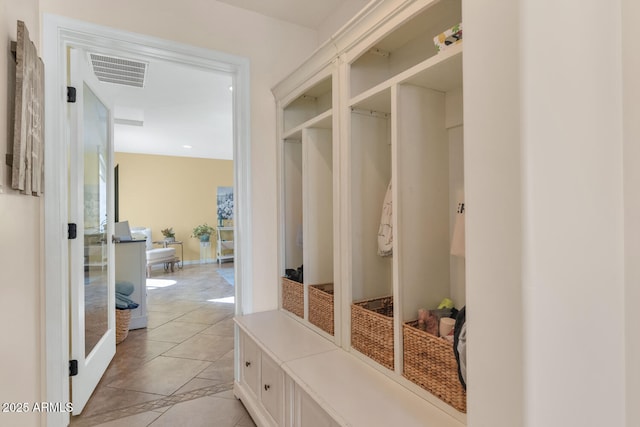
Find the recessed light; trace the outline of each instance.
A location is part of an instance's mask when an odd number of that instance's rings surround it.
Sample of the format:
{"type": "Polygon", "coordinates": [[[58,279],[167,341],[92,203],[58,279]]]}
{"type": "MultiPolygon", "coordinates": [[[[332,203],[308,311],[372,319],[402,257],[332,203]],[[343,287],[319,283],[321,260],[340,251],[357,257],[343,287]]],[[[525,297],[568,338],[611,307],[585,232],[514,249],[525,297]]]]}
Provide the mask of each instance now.
{"type": "Polygon", "coordinates": [[[190,145],[183,145],[182,147],[186,149],[189,149],[194,148],[190,145]]]}
{"type": "Polygon", "coordinates": [[[233,86],[229,86],[229,90],[232,91],[233,91],[233,86]]]}

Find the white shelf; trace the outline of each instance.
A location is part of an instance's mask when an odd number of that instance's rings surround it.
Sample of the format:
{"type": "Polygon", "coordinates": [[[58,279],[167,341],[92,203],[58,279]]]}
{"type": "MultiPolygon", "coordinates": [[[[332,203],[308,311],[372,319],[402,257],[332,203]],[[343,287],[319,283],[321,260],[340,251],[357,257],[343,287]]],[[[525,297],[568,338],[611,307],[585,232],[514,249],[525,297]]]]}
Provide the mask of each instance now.
{"type": "Polygon", "coordinates": [[[218,263],[221,263],[225,261],[234,259],[234,227],[218,227],[217,230],[216,258],[218,263]],[[231,239],[227,238],[231,235],[231,239]],[[231,253],[227,252],[231,250],[231,253]]]}
{"type": "Polygon", "coordinates": [[[317,116],[312,118],[298,126],[283,134],[283,139],[288,140],[302,140],[302,130],[307,128],[311,128],[332,129],[332,110],[330,109],[317,116]]]}
{"type": "Polygon", "coordinates": [[[443,92],[447,92],[461,86],[462,80],[462,43],[455,45],[401,73],[352,98],[349,102],[349,107],[386,113],[391,113],[391,86],[398,84],[411,84],[443,92]]]}
{"type": "Polygon", "coordinates": [[[323,76],[321,81],[314,83],[294,99],[283,107],[282,115],[284,134],[289,134],[304,127],[303,125],[313,120],[317,117],[325,116],[332,108],[332,96],[333,88],[331,75],[323,76]]]}

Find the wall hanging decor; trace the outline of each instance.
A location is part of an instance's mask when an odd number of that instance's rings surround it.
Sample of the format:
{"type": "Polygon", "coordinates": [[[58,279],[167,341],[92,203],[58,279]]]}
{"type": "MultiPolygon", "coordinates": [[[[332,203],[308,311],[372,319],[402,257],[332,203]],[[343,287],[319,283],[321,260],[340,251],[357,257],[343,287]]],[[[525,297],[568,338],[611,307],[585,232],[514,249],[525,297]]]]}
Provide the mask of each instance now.
{"type": "Polygon", "coordinates": [[[7,164],[12,167],[12,188],[20,191],[24,194],[41,195],[44,188],[43,177],[44,161],[43,156],[44,150],[44,64],[38,56],[34,43],[30,40],[28,31],[23,21],[17,21],[17,41],[11,45],[15,52],[16,68],[15,95],[15,111],[12,153],[7,155],[7,164]]]}
{"type": "Polygon", "coordinates": [[[217,192],[217,210],[218,226],[233,226],[234,200],[233,187],[218,187],[217,192]]]}

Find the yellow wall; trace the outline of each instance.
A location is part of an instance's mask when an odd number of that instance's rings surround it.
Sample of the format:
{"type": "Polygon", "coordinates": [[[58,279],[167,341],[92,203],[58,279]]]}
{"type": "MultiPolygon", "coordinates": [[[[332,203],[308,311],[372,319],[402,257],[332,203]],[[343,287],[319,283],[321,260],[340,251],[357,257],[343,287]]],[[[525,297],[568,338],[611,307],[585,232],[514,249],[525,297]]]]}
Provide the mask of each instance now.
{"type": "MultiPolygon", "coordinates": [[[[199,224],[206,223],[215,227],[217,222],[216,211],[217,186],[233,187],[233,161],[182,157],[177,157],[123,153],[115,153],[115,164],[119,165],[119,220],[128,220],[131,227],[151,227],[153,240],[162,240],[161,229],[173,227],[177,240],[184,242],[184,257],[186,261],[199,260],[199,240],[191,237],[192,229],[199,224]]],[[[214,253],[212,244],[212,258],[214,253]]]]}

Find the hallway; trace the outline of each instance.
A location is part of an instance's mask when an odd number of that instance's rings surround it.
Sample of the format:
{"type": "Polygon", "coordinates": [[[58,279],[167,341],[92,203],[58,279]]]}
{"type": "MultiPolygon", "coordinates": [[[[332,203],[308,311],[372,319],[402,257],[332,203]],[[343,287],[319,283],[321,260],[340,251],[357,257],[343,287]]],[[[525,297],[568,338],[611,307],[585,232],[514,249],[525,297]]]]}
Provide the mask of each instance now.
{"type": "Polygon", "coordinates": [[[183,269],[168,274],[157,268],[147,282],[148,304],[148,328],[130,331],[126,340],[117,346],[115,357],[81,415],[72,418],[71,427],[101,426],[106,427],[186,426],[247,427],[255,426],[241,402],[233,396],[233,303],[234,287],[223,277],[232,277],[233,264],[205,264],[201,265],[185,265],[183,269]]]}

